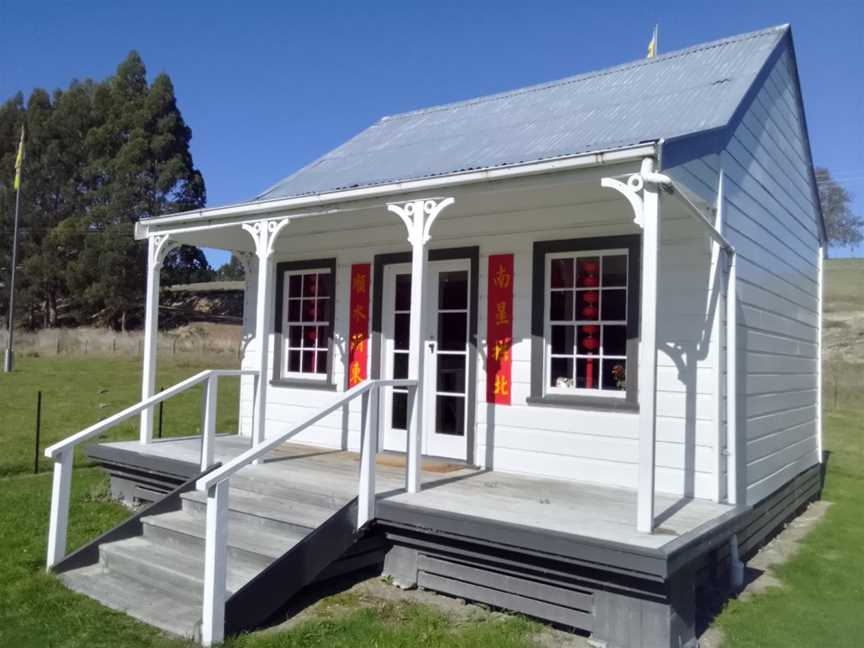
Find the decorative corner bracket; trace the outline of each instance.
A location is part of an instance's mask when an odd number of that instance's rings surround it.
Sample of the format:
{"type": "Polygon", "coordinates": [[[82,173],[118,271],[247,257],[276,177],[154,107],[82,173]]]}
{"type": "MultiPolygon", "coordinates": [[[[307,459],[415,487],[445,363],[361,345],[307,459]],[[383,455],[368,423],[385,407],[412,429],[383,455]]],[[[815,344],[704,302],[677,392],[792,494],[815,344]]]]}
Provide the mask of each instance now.
{"type": "Polygon", "coordinates": [[[243,223],[242,228],[251,235],[254,241],[256,254],[259,259],[266,259],[272,256],[274,249],[274,244],[283,229],[291,222],[289,218],[280,218],[276,219],[262,220],[250,223],[243,223]]]}
{"type": "Polygon", "coordinates": [[[615,190],[622,194],[629,202],[634,213],[634,223],[641,228],[643,227],[643,200],[641,194],[644,187],[644,181],[640,173],[634,173],[628,178],[626,183],[611,177],[605,177],[601,179],[601,186],[605,188],[610,188],[615,190]]]}
{"type": "Polygon", "coordinates": [[[455,202],[453,197],[433,198],[416,200],[399,203],[391,203],[387,205],[388,210],[398,215],[402,220],[408,232],[408,240],[413,246],[424,245],[429,241],[431,228],[435,221],[443,210],[455,202]]]}
{"type": "Polygon", "coordinates": [[[155,234],[150,237],[151,244],[149,248],[150,257],[149,262],[151,267],[155,269],[161,269],[163,263],[169,252],[180,245],[177,241],[173,239],[167,234],[155,234]]]}

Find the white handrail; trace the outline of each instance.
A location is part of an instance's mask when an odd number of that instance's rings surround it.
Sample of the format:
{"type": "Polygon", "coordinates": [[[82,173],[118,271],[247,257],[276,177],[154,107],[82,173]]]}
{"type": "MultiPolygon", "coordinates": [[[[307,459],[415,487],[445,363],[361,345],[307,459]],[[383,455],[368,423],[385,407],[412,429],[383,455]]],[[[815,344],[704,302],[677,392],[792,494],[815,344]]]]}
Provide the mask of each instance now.
{"type": "MultiPolygon", "coordinates": [[[[380,391],[381,387],[402,387],[408,389],[409,422],[417,394],[418,381],[409,379],[381,379],[366,381],[348,390],[334,403],[280,435],[258,444],[227,463],[197,480],[196,489],[207,493],[205,549],[202,607],[201,642],[205,647],[221,643],[224,638],[227,560],[229,480],[237,471],[262,458],[265,454],[339,409],[360,395],[363,399],[362,414],[362,435],[358,492],[357,528],[374,519],[375,497],[375,456],[378,450],[378,431],[380,391]]],[[[419,482],[419,476],[412,475],[405,480],[419,482]]],[[[409,429],[408,435],[416,433],[416,429],[409,429]]]]}
{"type": "Polygon", "coordinates": [[[227,376],[258,375],[256,370],[205,370],[109,417],[65,439],[46,448],[44,453],[47,458],[54,459],[64,451],[77,445],[138,414],[144,410],[160,402],[170,398],[212,377],[227,376]]]}
{"type": "Polygon", "coordinates": [[[295,426],[287,432],[272,438],[251,448],[215,470],[200,478],[196,483],[196,490],[206,492],[213,486],[226,479],[299,433],[313,425],[357,397],[374,388],[387,387],[401,387],[414,388],[417,384],[417,380],[405,379],[380,379],[367,381],[346,391],[342,397],[329,406],[295,426]]]}
{"type": "Polygon", "coordinates": [[[203,371],[107,418],[45,449],[45,456],[54,460],[52,493],[47,554],[47,568],[51,568],[65,557],[71,481],[75,447],[139,413],[200,383],[206,382],[202,427],[202,446],[201,465],[203,470],[212,465],[215,443],[215,424],[217,381],[220,376],[259,375],[256,370],[240,370],[218,369],[203,371]]]}

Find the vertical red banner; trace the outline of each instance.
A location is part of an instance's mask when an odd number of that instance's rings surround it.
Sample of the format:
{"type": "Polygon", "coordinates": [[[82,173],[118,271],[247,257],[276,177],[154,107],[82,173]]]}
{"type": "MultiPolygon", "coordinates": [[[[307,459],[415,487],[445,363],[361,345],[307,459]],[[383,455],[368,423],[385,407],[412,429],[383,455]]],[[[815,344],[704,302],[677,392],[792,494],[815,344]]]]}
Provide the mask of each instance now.
{"type": "Polygon", "coordinates": [[[371,264],[353,264],[351,270],[350,306],[349,321],[349,341],[350,347],[348,373],[348,387],[351,388],[367,379],[368,375],[368,359],[370,294],[371,278],[371,264]]]}
{"type": "Polygon", "coordinates": [[[511,385],[512,359],[511,355],[513,324],[514,256],[511,254],[489,256],[488,281],[487,343],[487,402],[505,405],[511,405],[511,385]]]}

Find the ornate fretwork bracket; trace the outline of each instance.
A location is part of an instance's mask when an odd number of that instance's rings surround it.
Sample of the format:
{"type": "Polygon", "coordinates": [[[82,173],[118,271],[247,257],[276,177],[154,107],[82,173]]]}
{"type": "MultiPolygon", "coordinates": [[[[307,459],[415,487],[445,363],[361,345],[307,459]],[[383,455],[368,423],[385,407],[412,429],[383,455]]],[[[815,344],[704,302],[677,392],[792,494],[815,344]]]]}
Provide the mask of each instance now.
{"type": "Polygon", "coordinates": [[[626,183],[611,177],[606,177],[601,179],[601,185],[606,188],[610,188],[616,190],[620,193],[629,201],[634,213],[634,223],[640,227],[643,227],[643,205],[642,192],[644,188],[644,181],[640,173],[634,173],[628,177],[626,183]]]}
{"type": "Polygon", "coordinates": [[[274,248],[274,244],[282,230],[286,226],[290,223],[290,218],[279,218],[277,219],[262,220],[251,223],[243,223],[241,227],[252,236],[255,246],[255,251],[258,258],[268,258],[273,255],[274,248]]]}
{"type": "Polygon", "coordinates": [[[179,246],[179,243],[171,238],[169,234],[155,234],[151,236],[151,244],[149,247],[150,259],[148,259],[150,266],[155,269],[161,269],[163,263],[168,253],[172,250],[179,246]]]}
{"type": "Polygon", "coordinates": [[[423,199],[410,201],[402,203],[391,203],[387,205],[388,210],[398,215],[405,225],[408,233],[408,240],[413,246],[424,245],[429,241],[431,228],[435,221],[443,210],[455,202],[453,196],[441,199],[423,199]]]}

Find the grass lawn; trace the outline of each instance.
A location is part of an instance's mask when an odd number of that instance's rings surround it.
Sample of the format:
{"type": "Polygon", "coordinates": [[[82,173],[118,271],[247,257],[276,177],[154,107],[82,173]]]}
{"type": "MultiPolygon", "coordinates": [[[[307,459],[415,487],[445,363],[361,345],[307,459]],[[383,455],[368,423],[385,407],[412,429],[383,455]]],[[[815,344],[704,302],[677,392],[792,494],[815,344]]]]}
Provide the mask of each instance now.
{"type": "MultiPolygon", "coordinates": [[[[44,436],[47,443],[72,433],[138,400],[140,367],[134,360],[24,358],[13,376],[0,375],[0,476],[0,590],[0,646],[138,647],[179,648],[190,646],[65,589],[56,578],[43,573],[51,476],[47,472],[32,476],[33,409],[36,389],[45,391],[44,436]]],[[[746,602],[732,601],[717,619],[731,647],[750,647],[860,646],[864,633],[864,554],[861,550],[864,507],[864,431],[861,410],[837,410],[826,414],[826,449],[831,452],[824,498],[834,502],[822,523],[806,538],[799,554],[776,570],[783,587],[760,594],[746,602]]],[[[309,619],[288,630],[253,634],[228,641],[228,648],[249,648],[370,646],[387,647],[531,646],[539,625],[518,617],[492,617],[472,623],[453,624],[443,613],[421,604],[388,602],[375,605],[346,605],[345,593],[324,602],[309,619]]],[[[107,480],[103,473],[79,460],[73,480],[69,543],[71,550],[129,515],[126,510],[106,498],[107,480]]],[[[166,408],[165,435],[195,433],[200,412],[200,395],[189,395],[183,400],[171,400],[166,408]]],[[[220,408],[220,431],[231,431],[236,424],[236,386],[225,381],[220,408]]],[[[158,381],[166,386],[205,368],[203,364],[162,362],[158,381]]],[[[135,424],[123,425],[115,437],[135,438],[135,424]]]]}

